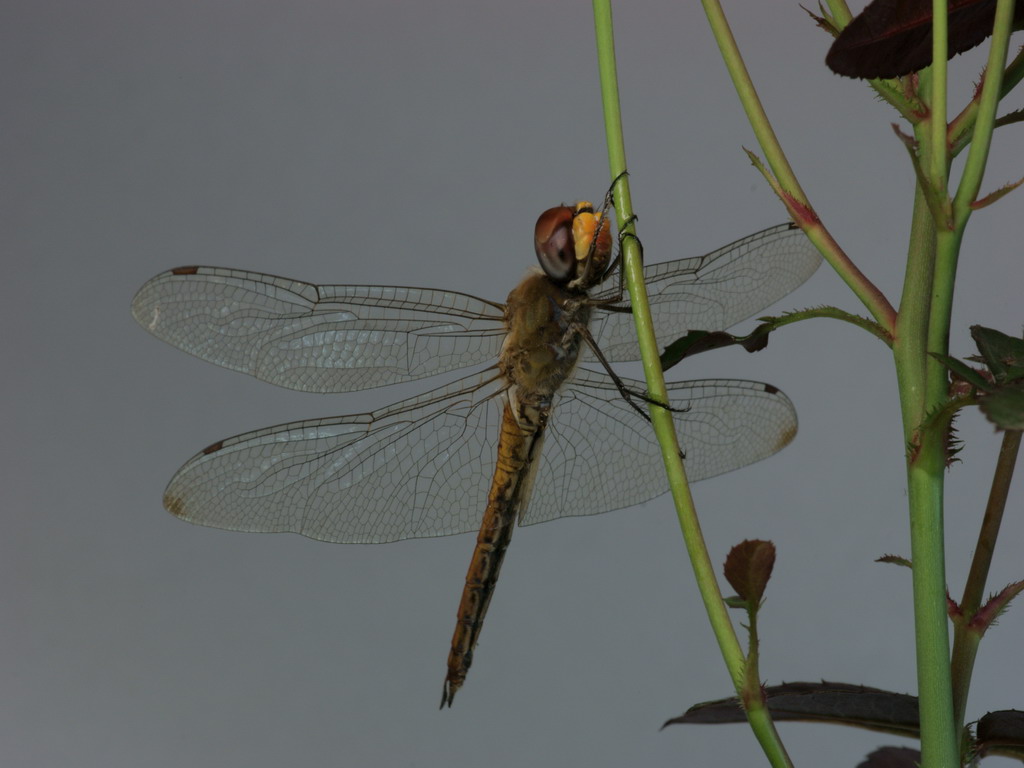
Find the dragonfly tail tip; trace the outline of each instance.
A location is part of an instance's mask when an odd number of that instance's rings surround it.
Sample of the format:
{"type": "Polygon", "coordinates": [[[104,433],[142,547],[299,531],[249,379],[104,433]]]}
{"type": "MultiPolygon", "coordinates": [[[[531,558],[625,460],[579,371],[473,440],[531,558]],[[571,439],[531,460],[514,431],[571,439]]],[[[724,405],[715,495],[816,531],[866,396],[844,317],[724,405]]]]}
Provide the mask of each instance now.
{"type": "Polygon", "coordinates": [[[444,709],[446,705],[451,708],[454,697],[461,684],[450,679],[446,679],[443,688],[440,709],[444,709]]]}

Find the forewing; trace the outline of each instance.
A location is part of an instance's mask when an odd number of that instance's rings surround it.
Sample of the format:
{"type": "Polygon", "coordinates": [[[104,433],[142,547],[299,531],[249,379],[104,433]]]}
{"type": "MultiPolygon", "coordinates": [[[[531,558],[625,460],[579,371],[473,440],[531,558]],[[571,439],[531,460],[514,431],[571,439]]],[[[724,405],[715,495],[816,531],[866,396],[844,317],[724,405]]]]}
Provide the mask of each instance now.
{"type": "Polygon", "coordinates": [[[210,267],[187,267],[165,272],[148,281],[133,298],[132,313],[138,322],[157,337],[200,358],[283,387],[310,392],[345,392],[406,381],[492,360],[499,351],[504,332],[501,306],[459,292],[386,286],[321,286],[254,272],[210,267]]]}
{"type": "Polygon", "coordinates": [[[374,543],[475,531],[479,528],[496,457],[504,386],[493,369],[372,413],[296,422],[243,434],[216,444],[193,457],[175,474],[165,492],[164,504],[169,511],[190,522],[231,530],[258,532],[296,532],[314,539],[335,542],[374,543]]]}
{"type": "MultiPolygon", "coordinates": [[[[624,400],[610,378],[602,372],[578,369],[575,376],[560,391],[547,431],[533,493],[522,522],[529,525],[561,517],[595,514],[639,504],[668,492],[663,460],[651,426],[624,400]]],[[[738,380],[699,380],[668,384],[671,406],[688,409],[674,414],[688,478],[692,482],[722,474],[760,460],[778,452],[794,438],[797,428],[796,412],[787,396],[769,384],[738,380]]],[[[625,386],[636,392],[645,390],[641,382],[623,379],[625,386]]]]}
{"type": "MultiPolygon", "coordinates": [[[[723,330],[762,311],[794,290],[812,275],[820,263],[820,255],[801,230],[790,224],[781,224],[751,235],[701,257],[651,264],[645,267],[644,274],[657,337],[663,346],[692,330],[723,330]]],[[[605,356],[610,362],[639,359],[632,314],[606,311],[596,308],[589,328],[605,356]]],[[[606,287],[592,298],[599,300],[615,292],[606,287]]],[[[629,297],[626,291],[622,305],[629,306],[629,297]]],[[[589,349],[583,359],[594,358],[589,349]]],[[[618,281],[614,275],[608,279],[618,281]]]]}

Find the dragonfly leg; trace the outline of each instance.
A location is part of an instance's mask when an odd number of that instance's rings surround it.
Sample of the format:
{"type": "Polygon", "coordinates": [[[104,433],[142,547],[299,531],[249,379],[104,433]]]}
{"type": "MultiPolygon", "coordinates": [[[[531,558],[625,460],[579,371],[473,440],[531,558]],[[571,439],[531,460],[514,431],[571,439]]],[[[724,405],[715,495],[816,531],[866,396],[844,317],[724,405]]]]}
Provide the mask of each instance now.
{"type": "Polygon", "coordinates": [[[615,187],[620,180],[630,175],[629,174],[628,170],[623,170],[613,179],[605,196],[606,206],[608,205],[615,206],[614,195],[614,191],[615,187]]]}
{"type": "Polygon", "coordinates": [[[581,325],[575,329],[587,344],[611,378],[623,399],[647,421],[650,422],[649,414],[634,402],[634,397],[648,404],[657,406],[674,413],[684,413],[690,410],[689,406],[681,408],[674,407],[667,403],[651,397],[644,393],[634,391],[627,387],[611,366],[594,339],[586,325],[581,325]]]}

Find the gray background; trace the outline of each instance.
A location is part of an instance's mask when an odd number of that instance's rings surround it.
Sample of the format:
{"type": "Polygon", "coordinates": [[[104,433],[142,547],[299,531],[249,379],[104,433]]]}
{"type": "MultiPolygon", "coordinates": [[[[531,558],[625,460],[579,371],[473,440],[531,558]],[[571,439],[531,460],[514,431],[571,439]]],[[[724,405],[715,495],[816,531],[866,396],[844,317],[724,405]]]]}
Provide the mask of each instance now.
{"type": "MultiPolygon", "coordinates": [[[[287,392],[203,363],[156,341],[133,323],[127,308],[134,291],[159,270],[190,263],[243,267],[315,281],[443,286],[500,300],[534,260],[529,241],[537,212],[558,202],[600,197],[608,183],[590,9],[583,3],[57,2],[4,2],[0,36],[3,252],[2,304],[4,533],[0,545],[0,755],[9,766],[758,765],[764,760],[745,726],[657,729],[694,702],[728,695],[729,684],[699,603],[673,513],[665,498],[632,510],[518,530],[467,685],[449,712],[436,710],[455,608],[473,542],[469,536],[372,546],[331,546],[295,537],[234,534],[186,525],[160,509],[161,489],[181,462],[215,439],[287,420],[369,410],[413,393],[422,385],[331,398],[287,392]]],[[[762,676],[769,682],[826,678],[914,691],[909,572],[871,562],[885,552],[908,554],[902,451],[891,359],[884,346],[848,325],[822,320],[786,328],[761,355],[728,350],[695,360],[671,377],[731,376],[771,381],[792,396],[802,419],[796,444],[767,462],[696,486],[695,495],[716,562],[743,537],[771,538],[780,552],[762,621],[762,676]]],[[[617,38],[627,145],[640,230],[650,262],[695,255],[786,218],[740,147],[755,147],[698,4],[632,3],[617,10],[617,38]]],[[[794,2],[730,3],[735,31],[779,135],[818,211],[847,250],[890,297],[898,298],[912,192],[908,159],[888,126],[896,117],[858,83],[833,77],[821,65],[828,41],[794,2]]],[[[952,351],[969,354],[967,325],[978,322],[1013,332],[1021,324],[1021,199],[1020,193],[975,216],[965,240],[952,351]]],[[[975,412],[958,422],[967,445],[947,484],[949,577],[954,595],[961,591],[999,440],[975,412]]],[[[1021,706],[1020,613],[1009,613],[982,646],[969,712],[1021,706]]],[[[832,726],[782,726],[793,757],[801,764],[848,767],[876,745],[911,742],[832,726]]],[[[1014,490],[991,581],[992,589],[1020,576],[1021,494],[1014,490]]],[[[825,267],[776,310],[832,303],[859,309],[838,278],[825,267]]],[[[1021,176],[1020,127],[998,133],[985,189],[1021,176]]],[[[978,53],[957,59],[952,106],[967,98],[982,59],[978,53]]]]}

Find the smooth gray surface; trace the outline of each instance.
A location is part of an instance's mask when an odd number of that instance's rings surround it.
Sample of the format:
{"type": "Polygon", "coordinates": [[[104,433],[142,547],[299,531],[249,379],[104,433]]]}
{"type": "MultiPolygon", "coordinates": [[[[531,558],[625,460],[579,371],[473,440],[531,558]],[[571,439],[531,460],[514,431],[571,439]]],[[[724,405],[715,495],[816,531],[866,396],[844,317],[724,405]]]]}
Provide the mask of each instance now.
{"type": "MultiPolygon", "coordinates": [[[[558,202],[601,197],[608,179],[589,7],[570,3],[52,2],[8,2],[1,13],[3,319],[5,529],[1,545],[0,755],[9,766],[760,765],[764,760],[745,727],[657,729],[692,703],[730,692],[666,498],[633,510],[521,529],[516,534],[468,681],[451,712],[436,711],[457,600],[473,541],[467,536],[374,546],[331,546],[295,537],[234,534],[186,525],[160,509],[161,490],[179,464],[212,440],[281,421],[368,410],[417,391],[415,386],[329,398],[283,391],[191,358],[149,337],[129,316],[129,300],[146,278],[175,265],[201,263],[266,271],[316,282],[438,285],[500,300],[532,262],[530,234],[537,213],[558,202]]],[[[786,328],[761,355],[729,350],[695,360],[672,377],[729,376],[770,381],[785,390],[800,410],[801,434],[787,451],[757,466],[697,485],[695,495],[716,562],[742,538],[772,538],[780,552],[762,621],[762,675],[769,682],[826,678],[914,691],[909,573],[871,561],[883,553],[909,554],[900,430],[889,351],[850,326],[822,320],[786,328]]],[[[617,11],[617,37],[626,137],[641,233],[649,261],[699,254],[786,217],[740,147],[755,147],[698,4],[634,3],[617,11]]],[[[794,3],[729,4],[735,31],[779,135],[819,212],[858,263],[891,298],[898,296],[913,188],[905,153],[888,126],[896,118],[860,84],[830,76],[821,63],[829,41],[794,3]]],[[[976,215],[965,241],[952,347],[969,355],[967,326],[976,322],[1013,332],[1023,322],[1020,193],[976,215]]],[[[973,412],[958,422],[967,447],[948,477],[949,580],[955,595],[961,590],[999,441],[973,412]]],[[[1020,706],[1019,610],[1004,617],[982,646],[969,712],[1020,706]]],[[[911,742],[835,727],[781,727],[798,764],[849,767],[876,745],[911,742]]],[[[1019,578],[1022,493],[1013,491],[990,585],[1019,578]]],[[[859,309],[838,278],[825,267],[777,310],[825,304],[859,309]]],[[[1019,127],[997,134],[986,190],[1022,175],[1019,127]]],[[[979,54],[957,58],[952,106],[966,99],[981,61],[979,54]]]]}

